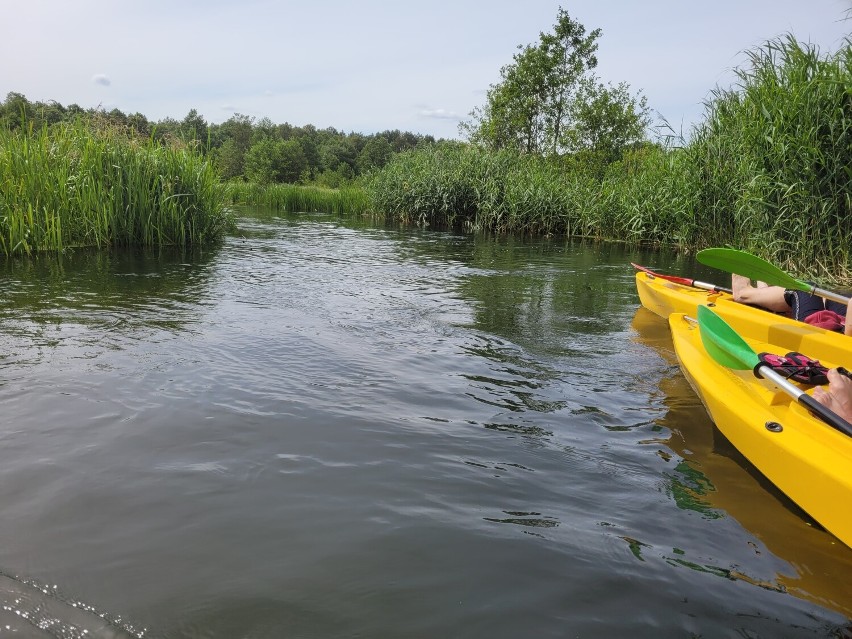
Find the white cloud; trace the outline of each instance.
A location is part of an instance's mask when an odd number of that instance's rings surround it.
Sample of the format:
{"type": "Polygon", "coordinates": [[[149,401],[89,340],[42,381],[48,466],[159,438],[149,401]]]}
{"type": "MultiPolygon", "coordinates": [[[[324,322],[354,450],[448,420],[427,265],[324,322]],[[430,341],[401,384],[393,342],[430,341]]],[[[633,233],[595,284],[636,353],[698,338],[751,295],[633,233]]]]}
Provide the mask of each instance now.
{"type": "Polygon", "coordinates": [[[453,112],[439,108],[437,109],[423,109],[419,111],[418,115],[425,118],[452,120],[456,120],[457,121],[461,119],[459,115],[453,112]]]}

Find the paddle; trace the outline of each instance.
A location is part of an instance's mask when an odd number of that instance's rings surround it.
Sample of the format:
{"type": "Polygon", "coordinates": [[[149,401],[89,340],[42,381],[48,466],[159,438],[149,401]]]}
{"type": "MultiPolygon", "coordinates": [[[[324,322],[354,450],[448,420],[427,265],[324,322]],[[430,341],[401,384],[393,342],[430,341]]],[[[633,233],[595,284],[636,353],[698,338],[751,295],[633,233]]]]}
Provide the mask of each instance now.
{"type": "Polygon", "coordinates": [[[768,379],[832,427],[852,437],[852,424],[845,420],[786,379],[761,360],[751,347],[719,316],[706,306],[702,305],[697,308],[698,321],[701,339],[708,354],[719,364],[737,370],[752,370],[755,377],[768,379]]]}
{"type": "Polygon", "coordinates": [[[790,289],[803,291],[845,304],[849,301],[848,297],[817,287],[797,279],[787,274],[772,264],[758,257],[739,250],[724,248],[710,248],[697,252],[697,258],[700,263],[728,272],[735,273],[756,280],[790,289]]]}
{"type": "Polygon", "coordinates": [[[673,282],[687,286],[715,292],[721,292],[732,293],[731,289],[714,285],[696,280],[670,275],[658,273],[646,267],[631,262],[631,265],[636,269],[646,273],[653,277],[673,282]]]}

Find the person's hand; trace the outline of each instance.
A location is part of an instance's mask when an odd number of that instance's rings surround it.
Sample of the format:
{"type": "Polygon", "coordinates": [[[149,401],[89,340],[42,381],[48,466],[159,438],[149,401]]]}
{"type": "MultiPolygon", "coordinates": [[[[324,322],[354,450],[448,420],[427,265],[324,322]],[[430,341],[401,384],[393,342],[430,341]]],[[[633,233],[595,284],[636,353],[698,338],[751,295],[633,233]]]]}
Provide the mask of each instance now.
{"type": "Polygon", "coordinates": [[[842,374],[836,369],[830,369],[827,373],[829,384],[828,388],[818,387],[814,390],[813,398],[847,421],[852,422],[852,379],[842,374]]]}

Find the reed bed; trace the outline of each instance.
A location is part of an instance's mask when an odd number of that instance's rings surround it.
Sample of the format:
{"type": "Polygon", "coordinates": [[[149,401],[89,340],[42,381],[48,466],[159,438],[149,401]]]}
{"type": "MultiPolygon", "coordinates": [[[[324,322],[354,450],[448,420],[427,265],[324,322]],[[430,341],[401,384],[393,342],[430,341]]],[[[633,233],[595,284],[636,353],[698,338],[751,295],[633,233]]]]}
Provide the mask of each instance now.
{"type": "Polygon", "coordinates": [[[398,155],[367,183],[377,211],[404,221],[478,229],[554,233],[636,243],[670,245],[689,251],[725,244],[756,253],[795,273],[823,280],[849,282],[852,241],[852,81],[852,45],[848,40],[838,53],[823,55],[815,48],[785,36],[751,52],[748,67],[738,71],[738,84],[730,90],[716,90],[706,104],[705,117],[680,148],[651,143],[624,151],[622,159],[601,171],[593,156],[554,159],[489,152],[471,146],[451,143],[422,148],[398,155]]]}
{"type": "Polygon", "coordinates": [[[539,157],[508,152],[491,153],[472,146],[455,143],[443,143],[396,155],[383,170],[373,175],[367,184],[377,211],[404,222],[438,226],[457,226],[470,229],[489,229],[499,231],[526,231],[540,233],[570,233],[577,218],[576,185],[564,179],[559,167],[539,157]]]}
{"type": "Polygon", "coordinates": [[[236,205],[262,206],[285,212],[301,212],[312,213],[321,212],[339,214],[370,214],[373,210],[372,200],[368,191],[358,186],[348,186],[337,189],[289,184],[262,185],[235,181],[226,183],[224,187],[227,202],[236,205]]]}
{"type": "Polygon", "coordinates": [[[819,278],[848,271],[852,236],[852,99],[852,44],[848,43],[835,54],[822,56],[814,46],[800,44],[790,37],[771,42],[750,54],[750,67],[740,71],[737,90],[717,91],[709,108],[709,118],[697,131],[689,150],[701,164],[708,188],[702,194],[699,210],[707,225],[716,224],[725,228],[730,243],[773,258],[776,263],[819,278]]]}
{"type": "Polygon", "coordinates": [[[234,223],[225,209],[221,186],[211,165],[190,148],[179,144],[162,145],[89,120],[82,120],[71,124],[59,124],[34,130],[25,128],[14,131],[0,129],[0,249],[4,254],[64,249],[70,247],[124,245],[195,245],[217,240],[234,223]]]}

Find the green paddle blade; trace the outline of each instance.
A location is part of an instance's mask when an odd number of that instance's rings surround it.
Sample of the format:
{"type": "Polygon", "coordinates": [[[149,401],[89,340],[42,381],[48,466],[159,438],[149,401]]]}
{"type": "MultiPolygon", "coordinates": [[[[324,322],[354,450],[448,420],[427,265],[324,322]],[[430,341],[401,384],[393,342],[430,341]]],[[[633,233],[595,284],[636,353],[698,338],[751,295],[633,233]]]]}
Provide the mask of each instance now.
{"type": "Polygon", "coordinates": [[[810,292],[814,287],[787,274],[772,264],[758,257],[739,250],[724,248],[709,248],[698,252],[696,257],[700,263],[728,272],[737,274],[773,285],[781,286],[785,288],[810,292]]]}
{"type": "Polygon", "coordinates": [[[743,370],[751,370],[760,362],[759,358],[750,346],[719,316],[708,307],[703,305],[698,307],[697,314],[701,340],[708,354],[718,363],[728,368],[743,370]]]}

